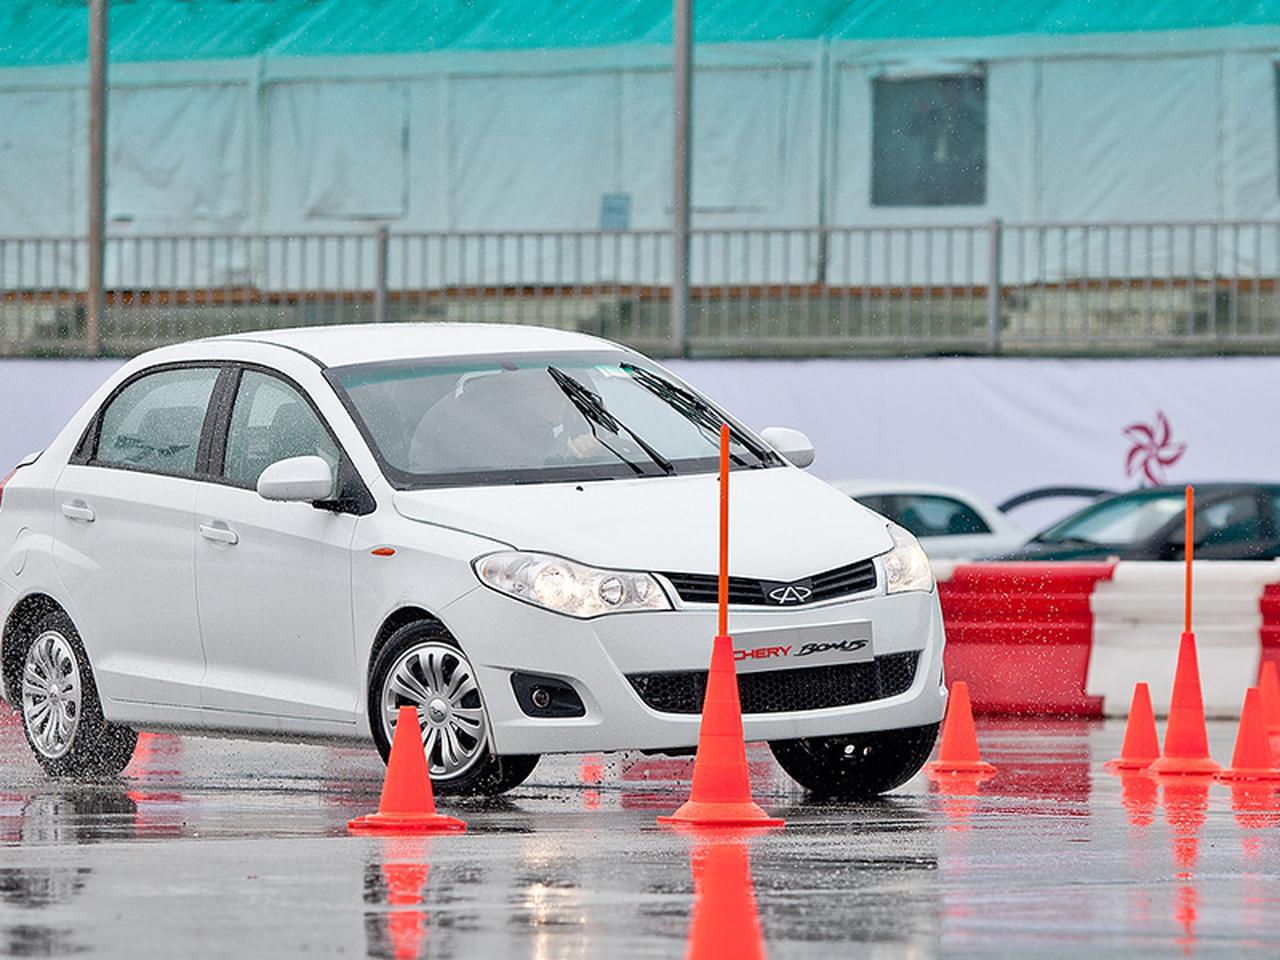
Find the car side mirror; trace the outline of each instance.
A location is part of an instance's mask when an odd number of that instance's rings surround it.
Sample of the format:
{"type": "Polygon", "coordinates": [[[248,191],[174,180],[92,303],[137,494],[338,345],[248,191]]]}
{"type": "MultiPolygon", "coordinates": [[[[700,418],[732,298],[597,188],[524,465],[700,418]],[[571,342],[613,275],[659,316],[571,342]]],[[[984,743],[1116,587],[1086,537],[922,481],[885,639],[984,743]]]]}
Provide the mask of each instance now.
{"type": "Polygon", "coordinates": [[[784,427],[768,427],[760,431],[760,436],[782,456],[797,467],[806,468],[814,462],[815,456],[814,446],[808,437],[801,431],[784,427]]]}
{"type": "Polygon", "coordinates": [[[274,501],[315,503],[313,502],[332,499],[335,485],[332,467],[323,458],[313,455],[306,455],[281,460],[267,467],[260,476],[257,483],[257,492],[264,499],[274,501]]]}

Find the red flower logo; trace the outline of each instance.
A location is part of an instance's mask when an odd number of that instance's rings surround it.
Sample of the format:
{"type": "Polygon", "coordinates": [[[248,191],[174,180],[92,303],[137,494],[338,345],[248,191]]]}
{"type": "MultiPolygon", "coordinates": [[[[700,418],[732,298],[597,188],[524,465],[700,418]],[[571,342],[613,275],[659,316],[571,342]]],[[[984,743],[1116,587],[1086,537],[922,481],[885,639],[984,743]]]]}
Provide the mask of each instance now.
{"type": "Polygon", "coordinates": [[[1158,409],[1154,424],[1134,423],[1124,428],[1122,432],[1132,443],[1126,458],[1125,477],[1140,475],[1151,485],[1163,484],[1166,480],[1165,469],[1174,465],[1183,457],[1187,447],[1186,442],[1173,442],[1171,438],[1171,427],[1165,414],[1158,409]]]}

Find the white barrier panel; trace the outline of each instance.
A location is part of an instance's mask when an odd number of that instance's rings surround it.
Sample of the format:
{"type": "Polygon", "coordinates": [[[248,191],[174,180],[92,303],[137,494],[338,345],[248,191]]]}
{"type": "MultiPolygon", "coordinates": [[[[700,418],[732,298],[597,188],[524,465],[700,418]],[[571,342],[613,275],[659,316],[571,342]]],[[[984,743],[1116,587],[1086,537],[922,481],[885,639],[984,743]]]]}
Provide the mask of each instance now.
{"type": "MultiPolygon", "coordinates": [[[[1086,684],[1088,694],[1103,697],[1105,715],[1126,716],[1135,682],[1148,681],[1156,714],[1167,713],[1183,622],[1184,564],[1172,562],[1121,562],[1109,581],[1099,582],[1090,599],[1094,617],[1093,644],[1086,684]]],[[[1193,626],[1196,637],[1205,710],[1208,716],[1237,717],[1247,687],[1257,682],[1261,651],[1261,598],[1265,585],[1280,582],[1280,562],[1211,561],[1194,563],[1193,626]]]]}
{"type": "MultiPolygon", "coordinates": [[[[789,425],[807,431],[817,446],[814,474],[829,480],[878,477],[964,486],[994,501],[1035,487],[1073,483],[1128,490],[1143,481],[1129,469],[1145,460],[1133,458],[1135,426],[1156,427],[1166,445],[1160,452],[1171,464],[1160,466],[1170,481],[1280,480],[1280,445],[1259,441],[1272,433],[1272,398],[1280,371],[1280,357],[1084,360],[957,358],[901,360],[691,360],[671,362],[673,368],[752,426],[789,425]]],[[[84,399],[121,364],[119,360],[12,360],[0,360],[0,469],[5,470],[27,451],[45,446],[84,399]]],[[[1037,527],[1034,505],[1014,514],[1016,521],[1037,527]]]]}

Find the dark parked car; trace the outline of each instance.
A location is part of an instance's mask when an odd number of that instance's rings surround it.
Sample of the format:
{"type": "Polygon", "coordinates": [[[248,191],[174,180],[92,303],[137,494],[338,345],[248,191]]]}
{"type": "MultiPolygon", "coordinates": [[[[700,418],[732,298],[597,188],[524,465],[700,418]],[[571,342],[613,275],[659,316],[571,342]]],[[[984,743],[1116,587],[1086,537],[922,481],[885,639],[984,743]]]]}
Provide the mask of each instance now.
{"type": "MultiPolygon", "coordinates": [[[[1115,495],[1089,505],[1039,533],[1021,548],[986,559],[1011,560],[1089,560],[1116,557],[1127,560],[1179,560],[1185,557],[1185,487],[1172,485],[1148,488],[1115,495]]],[[[1280,557],[1280,485],[1252,483],[1208,483],[1196,486],[1195,555],[1196,559],[1269,560],[1280,557]]]]}

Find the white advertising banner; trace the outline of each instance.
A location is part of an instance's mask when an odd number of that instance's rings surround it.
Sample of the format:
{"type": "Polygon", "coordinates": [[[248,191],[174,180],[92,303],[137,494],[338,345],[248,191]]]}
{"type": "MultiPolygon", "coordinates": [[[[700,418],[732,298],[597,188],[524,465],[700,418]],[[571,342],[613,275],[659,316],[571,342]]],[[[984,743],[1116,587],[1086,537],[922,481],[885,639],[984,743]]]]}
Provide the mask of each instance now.
{"type": "MultiPolygon", "coordinates": [[[[1275,420],[1280,393],[1280,358],[1226,358],[1102,360],[945,358],[900,360],[674,360],[670,366],[753,427],[792,426],[809,434],[818,452],[813,472],[827,479],[857,478],[923,481],[961,486],[996,501],[1031,488],[1053,485],[1087,485],[1119,490],[1157,481],[1280,480],[1280,439],[1275,420]]],[[[0,360],[0,474],[27,451],[44,447],[90,393],[118,367],[119,361],[0,360]]]]}
{"type": "Polygon", "coordinates": [[[1280,480],[1280,439],[1275,420],[1280,397],[1280,358],[1213,358],[1106,360],[941,358],[902,360],[699,361],[672,363],[674,369],[755,428],[790,425],[809,434],[818,454],[812,471],[829,480],[851,478],[920,481],[960,486],[997,501],[1035,487],[1082,484],[1118,490],[1159,481],[1280,480]]]}

